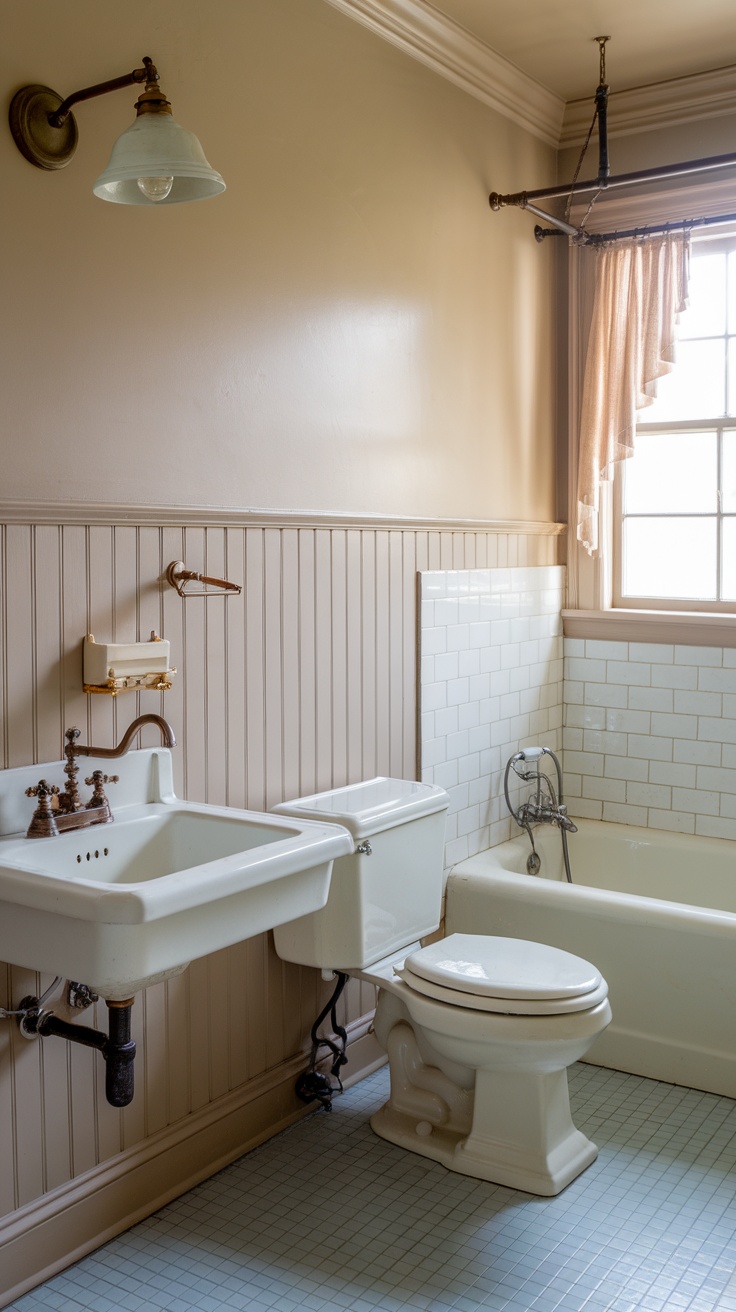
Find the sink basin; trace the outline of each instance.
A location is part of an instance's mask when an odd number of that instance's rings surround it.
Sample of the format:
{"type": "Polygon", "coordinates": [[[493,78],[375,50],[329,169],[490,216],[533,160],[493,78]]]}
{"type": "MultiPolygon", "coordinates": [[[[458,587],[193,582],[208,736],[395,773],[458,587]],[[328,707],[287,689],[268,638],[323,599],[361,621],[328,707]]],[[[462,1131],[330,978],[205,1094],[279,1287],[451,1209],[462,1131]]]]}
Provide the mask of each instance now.
{"type": "MultiPolygon", "coordinates": [[[[333,860],[354,850],[351,836],[337,825],[316,823],[263,813],[184,802],[172,794],[170,753],[164,747],[129,753],[120,763],[121,784],[112,799],[115,822],[63,833],[57,837],[28,840],[17,833],[0,836],[0,960],[84,982],[107,1000],[123,1000],[147,985],[178,972],[192,960],[323,907],[327,899],[333,860]]],[[[54,780],[55,764],[0,772],[0,825],[11,808],[9,797],[15,797],[15,812],[24,811],[26,775],[54,780]]]]}

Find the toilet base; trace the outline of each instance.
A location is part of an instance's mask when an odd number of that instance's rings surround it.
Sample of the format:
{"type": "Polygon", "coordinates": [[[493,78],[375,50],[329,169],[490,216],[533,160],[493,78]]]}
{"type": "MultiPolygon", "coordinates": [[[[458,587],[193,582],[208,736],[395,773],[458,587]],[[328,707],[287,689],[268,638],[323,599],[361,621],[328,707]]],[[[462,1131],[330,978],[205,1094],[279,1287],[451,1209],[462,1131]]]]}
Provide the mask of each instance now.
{"type": "Polygon", "coordinates": [[[371,1118],[371,1127],[379,1137],[443,1164],[448,1169],[518,1190],[544,1196],[556,1196],[597,1158],[597,1147],[573,1125],[570,1113],[566,1070],[477,1070],[474,1089],[462,1089],[440,1069],[423,1061],[411,1024],[400,1022],[392,1027],[387,1042],[391,1080],[390,1100],[371,1118]]]}

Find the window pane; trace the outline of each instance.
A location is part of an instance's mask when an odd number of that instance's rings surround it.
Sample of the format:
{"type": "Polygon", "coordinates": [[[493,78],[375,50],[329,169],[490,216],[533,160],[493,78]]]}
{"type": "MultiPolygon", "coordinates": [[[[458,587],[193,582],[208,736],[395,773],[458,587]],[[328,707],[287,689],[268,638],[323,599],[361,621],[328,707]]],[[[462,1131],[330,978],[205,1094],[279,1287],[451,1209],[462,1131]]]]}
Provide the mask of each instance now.
{"type": "Polygon", "coordinates": [[[726,253],[721,252],[702,256],[693,256],[691,263],[688,309],[681,316],[679,338],[712,336],[726,332],[726,290],[727,278],[726,253]]]}
{"type": "Polygon", "coordinates": [[[723,339],[678,342],[676,367],[671,373],[659,379],[657,400],[639,413],[642,422],[660,422],[722,416],[725,412],[725,343],[723,339]]]}
{"type": "Polygon", "coordinates": [[[736,251],[731,251],[727,258],[728,282],[728,331],[732,333],[736,332],[736,251]]]}
{"type": "Polygon", "coordinates": [[[694,518],[638,518],[625,520],[623,528],[623,596],[715,599],[717,594],[717,567],[716,518],[694,518]]]}
{"type": "Polygon", "coordinates": [[[728,601],[736,601],[736,520],[727,517],[723,522],[722,559],[722,599],[728,601]]]}
{"type": "Polygon", "coordinates": [[[725,513],[736,512],[736,432],[728,431],[723,433],[722,498],[722,509],[725,513]]]}
{"type": "Polygon", "coordinates": [[[713,432],[675,433],[651,433],[637,432],[634,457],[624,462],[624,513],[682,513],[715,512],[717,508],[717,435],[713,432]]]}

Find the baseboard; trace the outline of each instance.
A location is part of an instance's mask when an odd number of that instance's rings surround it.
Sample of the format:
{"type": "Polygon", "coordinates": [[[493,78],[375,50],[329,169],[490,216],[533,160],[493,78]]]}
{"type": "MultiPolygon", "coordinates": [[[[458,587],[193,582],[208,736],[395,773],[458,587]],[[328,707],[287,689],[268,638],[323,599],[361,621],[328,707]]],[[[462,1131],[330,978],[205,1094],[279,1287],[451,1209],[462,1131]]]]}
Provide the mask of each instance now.
{"type": "MultiPolygon", "coordinates": [[[[307,1114],[312,1110],[299,1102],[294,1093],[294,1082],[306,1063],[301,1054],[161,1132],[16,1211],[0,1224],[0,1269],[2,1273],[1,1308],[48,1279],[307,1114]]],[[[370,1029],[370,1015],[353,1023],[349,1029],[350,1075],[344,1082],[349,1087],[382,1065],[386,1058],[370,1029]]]]}

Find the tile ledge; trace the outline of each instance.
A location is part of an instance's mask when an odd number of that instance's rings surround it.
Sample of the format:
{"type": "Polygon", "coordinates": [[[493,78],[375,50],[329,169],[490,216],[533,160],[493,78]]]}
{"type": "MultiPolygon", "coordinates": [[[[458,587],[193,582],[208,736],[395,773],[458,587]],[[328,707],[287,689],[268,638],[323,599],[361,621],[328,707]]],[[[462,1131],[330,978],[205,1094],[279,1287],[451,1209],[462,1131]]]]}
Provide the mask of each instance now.
{"type": "Polygon", "coordinates": [[[570,610],[562,609],[564,637],[594,639],[736,648],[736,614],[633,610],[570,610]]]}

